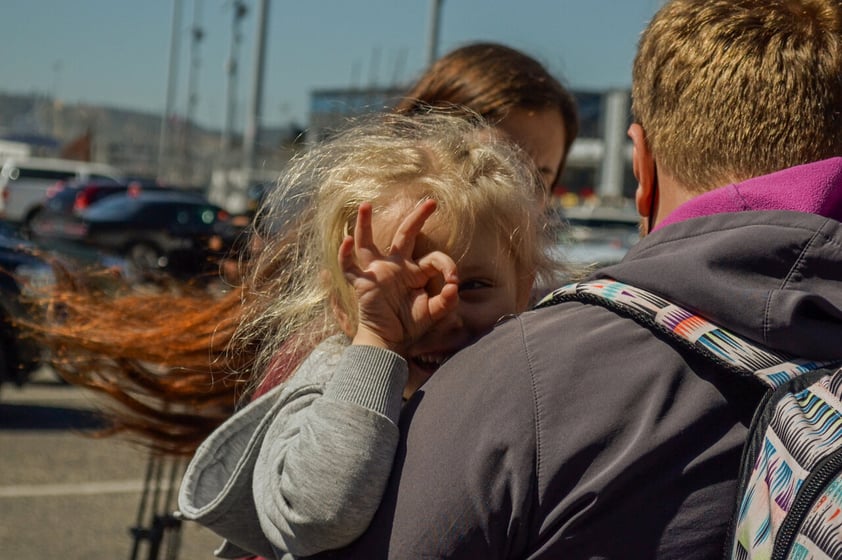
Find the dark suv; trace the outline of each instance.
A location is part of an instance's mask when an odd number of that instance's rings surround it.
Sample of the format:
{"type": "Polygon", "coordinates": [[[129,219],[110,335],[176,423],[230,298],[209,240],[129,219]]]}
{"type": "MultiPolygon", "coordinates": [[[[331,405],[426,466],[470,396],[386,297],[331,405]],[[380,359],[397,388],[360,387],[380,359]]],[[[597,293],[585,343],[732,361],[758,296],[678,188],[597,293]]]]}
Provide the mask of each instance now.
{"type": "Polygon", "coordinates": [[[80,213],[51,220],[49,228],[43,227],[34,229],[39,241],[48,246],[64,243],[78,244],[97,249],[101,252],[125,258],[130,275],[144,277],[160,271],[179,278],[187,278],[218,272],[219,259],[225,256],[238,236],[240,228],[234,224],[227,212],[198,195],[179,192],[153,192],[145,191],[138,194],[118,194],[102,199],[80,213]]]}
{"type": "Polygon", "coordinates": [[[55,213],[64,215],[77,214],[83,211],[94,203],[109,196],[117,194],[126,194],[137,196],[142,192],[161,191],[171,191],[176,188],[150,180],[142,179],[129,179],[124,181],[102,180],[59,182],[48,190],[45,201],[39,215],[40,219],[55,213]]]}

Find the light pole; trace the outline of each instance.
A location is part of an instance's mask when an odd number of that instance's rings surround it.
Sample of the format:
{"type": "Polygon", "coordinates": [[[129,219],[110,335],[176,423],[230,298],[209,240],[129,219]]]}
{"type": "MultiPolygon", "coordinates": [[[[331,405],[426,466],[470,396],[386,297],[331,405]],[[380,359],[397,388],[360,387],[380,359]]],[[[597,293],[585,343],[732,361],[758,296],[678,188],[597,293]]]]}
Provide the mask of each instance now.
{"type": "Polygon", "coordinates": [[[183,175],[188,181],[192,181],[192,171],[191,135],[194,124],[195,111],[198,104],[198,95],[197,91],[198,75],[200,64],[200,54],[199,50],[200,44],[204,37],[204,31],[200,26],[199,22],[201,18],[201,0],[194,0],[193,23],[191,27],[190,60],[190,65],[188,75],[187,110],[184,127],[182,150],[184,164],[183,175]]]}
{"type": "Polygon", "coordinates": [[[50,95],[51,99],[51,106],[50,113],[51,117],[50,128],[50,133],[52,136],[56,136],[60,127],[58,122],[59,118],[59,109],[60,105],[59,94],[59,82],[62,66],[62,60],[57,60],[52,64],[53,78],[52,90],[50,95]]]}
{"type": "Polygon", "coordinates": [[[221,150],[225,167],[230,164],[231,139],[236,110],[236,92],[237,82],[236,77],[238,69],[239,45],[241,40],[240,25],[242,20],[248,12],[247,6],[243,0],[234,0],[233,5],[232,31],[229,55],[225,65],[227,76],[225,110],[225,116],[221,138],[221,150]]]}
{"type": "Polygon", "coordinates": [[[427,55],[427,66],[432,65],[438,57],[439,30],[441,19],[441,6],[444,0],[430,0],[430,16],[428,32],[427,55]]]}
{"type": "Polygon", "coordinates": [[[161,119],[158,158],[158,179],[162,180],[166,170],[166,163],[168,144],[169,121],[172,113],[176,89],[177,69],[179,53],[179,38],[181,10],[181,0],[173,0],[172,28],[171,33],[165,106],[161,119]]]}
{"type": "Polygon", "coordinates": [[[253,65],[253,79],[243,141],[243,188],[247,188],[251,180],[252,171],[255,165],[255,146],[262,106],[262,94],[268,14],[269,0],[258,0],[256,17],[257,29],[253,65]]]}
{"type": "Polygon", "coordinates": [[[605,103],[604,146],[603,156],[601,164],[601,179],[598,188],[598,195],[604,199],[618,199],[622,196],[625,162],[626,137],[625,132],[628,125],[629,99],[628,92],[621,90],[613,90],[607,94],[605,103]]]}

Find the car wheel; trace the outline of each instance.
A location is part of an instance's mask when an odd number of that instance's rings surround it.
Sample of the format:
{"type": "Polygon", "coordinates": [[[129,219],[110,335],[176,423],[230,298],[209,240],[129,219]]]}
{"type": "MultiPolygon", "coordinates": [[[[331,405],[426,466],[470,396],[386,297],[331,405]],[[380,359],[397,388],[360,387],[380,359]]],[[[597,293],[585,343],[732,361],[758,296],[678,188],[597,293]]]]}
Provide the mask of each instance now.
{"type": "Polygon", "coordinates": [[[34,235],[34,224],[38,219],[42,211],[40,207],[32,210],[24,219],[19,228],[20,235],[26,239],[32,239],[34,235]]]}
{"type": "Polygon", "coordinates": [[[150,244],[144,243],[138,243],[131,246],[127,253],[127,262],[132,271],[140,275],[157,272],[166,267],[168,263],[167,258],[158,248],[150,244]]]}
{"type": "Polygon", "coordinates": [[[16,354],[13,345],[13,341],[9,339],[0,332],[0,386],[4,383],[13,383],[19,386],[20,380],[16,367],[17,363],[16,354]]]}

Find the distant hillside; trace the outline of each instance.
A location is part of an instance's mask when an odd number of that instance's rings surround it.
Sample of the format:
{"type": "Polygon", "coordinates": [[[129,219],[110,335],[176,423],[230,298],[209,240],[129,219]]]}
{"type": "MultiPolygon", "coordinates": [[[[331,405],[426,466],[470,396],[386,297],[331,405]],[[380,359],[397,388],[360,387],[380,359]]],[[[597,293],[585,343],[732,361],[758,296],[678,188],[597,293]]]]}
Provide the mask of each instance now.
{"type": "MultiPolygon", "coordinates": [[[[0,138],[15,135],[53,137],[59,146],[66,145],[88,132],[92,133],[91,159],[116,165],[131,174],[152,175],[157,174],[161,124],[160,115],[118,108],[83,104],[66,104],[41,96],[0,93],[0,138]]],[[[164,160],[165,169],[178,180],[195,184],[207,182],[214,168],[224,164],[226,159],[220,152],[220,132],[197,126],[190,127],[182,120],[177,119],[170,123],[168,149],[164,160]]],[[[288,160],[292,142],[300,132],[292,126],[262,130],[258,142],[259,157],[270,167],[279,168],[288,160]]],[[[228,158],[235,167],[239,160],[239,139],[235,139],[234,153],[228,158]]]]}

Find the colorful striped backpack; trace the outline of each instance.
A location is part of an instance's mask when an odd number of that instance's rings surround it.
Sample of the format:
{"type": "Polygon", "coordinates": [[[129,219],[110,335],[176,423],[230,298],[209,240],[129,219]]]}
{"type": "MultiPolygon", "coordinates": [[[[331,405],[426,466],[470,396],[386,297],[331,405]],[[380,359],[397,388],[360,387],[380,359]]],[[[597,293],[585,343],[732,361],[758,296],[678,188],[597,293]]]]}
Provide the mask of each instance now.
{"type": "Polygon", "coordinates": [[[751,376],[768,388],[753,418],[741,462],[737,500],[724,557],[735,559],[842,559],[842,369],[836,364],[802,360],[764,349],[654,294],[610,279],[601,279],[562,287],[547,295],[536,307],[543,307],[567,301],[578,301],[600,305],[664,335],[671,343],[702,355],[736,375],[751,376]]]}

